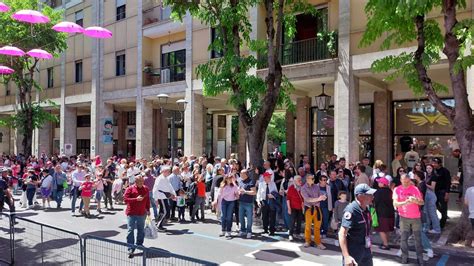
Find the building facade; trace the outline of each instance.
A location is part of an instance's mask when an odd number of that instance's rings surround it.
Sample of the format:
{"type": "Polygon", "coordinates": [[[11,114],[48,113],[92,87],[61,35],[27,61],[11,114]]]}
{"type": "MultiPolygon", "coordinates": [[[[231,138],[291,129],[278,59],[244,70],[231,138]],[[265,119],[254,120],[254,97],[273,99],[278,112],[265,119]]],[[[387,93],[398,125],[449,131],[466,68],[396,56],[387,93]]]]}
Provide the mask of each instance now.
{"type": "MultiPolygon", "coordinates": [[[[224,95],[213,97],[203,97],[202,82],[196,78],[195,67],[219,55],[207,49],[216,34],[211,28],[188,16],[181,23],[170,20],[171,10],[152,0],[62,0],[48,2],[53,6],[65,9],[65,20],[75,22],[84,26],[101,25],[114,32],[113,39],[96,40],[73,34],[68,39],[68,49],[62,56],[53,60],[41,62],[38,79],[44,90],[36,95],[37,100],[52,99],[60,108],[49,110],[59,116],[60,123],[49,123],[35,133],[33,153],[86,154],[108,156],[118,153],[125,156],[148,157],[153,154],[165,154],[169,152],[173,133],[174,146],[184,154],[208,154],[227,156],[236,151],[241,159],[246,157],[244,132],[240,126],[238,141],[232,142],[232,117],[237,114],[224,95]],[[185,99],[188,103],[184,113],[179,112],[178,99],[185,99]],[[164,103],[157,98],[157,94],[167,94],[171,97],[164,103]],[[172,130],[170,122],[172,115],[176,121],[183,120],[172,130]]],[[[287,136],[287,152],[297,159],[300,154],[310,155],[314,163],[318,164],[334,153],[355,162],[364,157],[390,162],[396,152],[408,152],[412,147],[419,155],[443,156],[448,164],[452,157],[450,151],[456,147],[452,129],[448,121],[438,113],[424,97],[415,96],[403,80],[385,82],[386,74],[373,74],[369,68],[374,60],[393,54],[413,50],[413,46],[399,47],[381,52],[378,43],[368,47],[358,47],[366,26],[365,1],[333,0],[310,0],[321,11],[319,16],[298,15],[295,39],[284,41],[282,53],[285,74],[296,88],[291,97],[296,105],[296,113],[286,112],[287,136]],[[326,44],[315,38],[318,31],[337,31],[337,53],[331,53],[326,44]],[[331,108],[325,112],[316,110],[314,97],[321,93],[323,85],[331,98],[331,108]]],[[[13,129],[0,128],[0,152],[17,153],[22,143],[13,129]]],[[[265,38],[264,9],[257,7],[249,11],[253,38],[265,38]]],[[[0,115],[14,113],[15,91],[7,86],[0,98],[0,115]]],[[[443,60],[428,71],[433,80],[449,85],[448,64],[443,60]]],[[[466,9],[459,12],[459,17],[473,17],[471,1],[466,9]]],[[[449,91],[443,97],[452,105],[452,95],[449,91]]],[[[254,70],[256,75],[265,75],[266,68],[254,70]]],[[[467,82],[472,83],[473,72],[467,71],[467,82]]]]}

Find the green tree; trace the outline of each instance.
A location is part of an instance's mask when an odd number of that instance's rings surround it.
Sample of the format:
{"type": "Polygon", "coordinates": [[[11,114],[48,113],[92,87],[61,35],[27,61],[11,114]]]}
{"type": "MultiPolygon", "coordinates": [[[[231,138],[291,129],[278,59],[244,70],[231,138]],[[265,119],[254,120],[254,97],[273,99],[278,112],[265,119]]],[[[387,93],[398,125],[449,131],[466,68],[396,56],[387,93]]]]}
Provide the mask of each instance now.
{"type": "MultiPolygon", "coordinates": [[[[67,48],[67,35],[63,33],[59,33],[51,29],[53,25],[59,22],[62,18],[62,11],[53,9],[45,5],[38,0],[8,0],[3,2],[11,7],[11,11],[0,14],[0,27],[3,31],[0,35],[0,45],[13,45],[25,51],[38,48],[48,51],[56,57],[67,48]],[[11,18],[12,13],[22,9],[41,10],[43,14],[50,18],[50,23],[44,24],[30,24],[16,21],[11,18]]],[[[11,67],[16,72],[8,76],[3,76],[3,81],[6,86],[10,81],[15,85],[18,98],[18,109],[16,113],[1,121],[2,125],[18,129],[23,137],[22,148],[23,146],[23,153],[27,156],[31,154],[32,150],[32,142],[33,130],[41,127],[46,121],[50,120],[55,121],[57,118],[42,108],[46,105],[53,105],[51,101],[35,102],[35,94],[39,93],[42,89],[40,85],[35,79],[35,75],[39,72],[38,67],[39,59],[33,58],[26,56],[20,57],[1,56],[0,58],[0,64],[11,67]]]]}
{"type": "Polygon", "coordinates": [[[230,103],[236,108],[241,122],[246,132],[246,136],[250,156],[249,160],[252,165],[257,166],[262,164],[262,154],[265,138],[265,133],[276,106],[281,105],[294,108],[289,95],[293,88],[283,74],[280,58],[282,41],[284,33],[291,40],[296,32],[295,25],[297,13],[316,13],[315,8],[303,0],[223,0],[189,1],[165,0],[165,5],[169,5],[173,11],[172,17],[182,20],[187,12],[203,23],[216,29],[218,38],[209,45],[208,49],[217,52],[223,56],[198,66],[197,71],[198,77],[202,79],[204,86],[204,95],[213,96],[225,93],[229,95],[230,103]],[[255,40],[251,38],[252,25],[249,19],[249,8],[263,6],[265,10],[266,40],[255,40]],[[264,78],[249,73],[252,69],[266,65],[268,69],[264,78]],[[246,48],[250,49],[250,53],[246,52],[246,48]],[[253,54],[259,54],[258,58],[253,54]]]}
{"type": "MultiPolygon", "coordinates": [[[[369,0],[365,8],[368,18],[367,28],[360,45],[370,45],[378,39],[383,38],[381,49],[386,49],[394,45],[399,46],[416,42],[416,51],[402,53],[397,56],[389,56],[374,62],[371,69],[376,72],[386,72],[390,71],[389,80],[399,77],[403,77],[414,93],[420,95],[425,94],[438,111],[447,117],[454,127],[454,131],[462,153],[463,163],[464,184],[463,191],[474,185],[474,116],[469,104],[466,86],[465,73],[467,68],[473,65],[474,61],[471,45],[474,28],[474,20],[470,18],[459,20],[456,10],[466,8],[466,0],[445,0],[401,1],[369,0]],[[446,84],[440,84],[433,81],[428,74],[428,70],[432,65],[440,62],[442,52],[446,56],[449,69],[450,82],[455,102],[454,108],[447,105],[439,98],[439,92],[447,91],[446,84]],[[441,13],[443,21],[438,23],[433,15],[441,13]],[[471,51],[468,56],[467,50],[471,51]]],[[[468,210],[464,207],[461,221],[451,235],[448,241],[453,242],[464,240],[470,228],[467,217],[468,210]]]]}
{"type": "Polygon", "coordinates": [[[273,142],[275,145],[279,145],[286,140],[286,120],[285,113],[274,113],[270,121],[270,123],[267,129],[267,134],[268,140],[273,142]]]}

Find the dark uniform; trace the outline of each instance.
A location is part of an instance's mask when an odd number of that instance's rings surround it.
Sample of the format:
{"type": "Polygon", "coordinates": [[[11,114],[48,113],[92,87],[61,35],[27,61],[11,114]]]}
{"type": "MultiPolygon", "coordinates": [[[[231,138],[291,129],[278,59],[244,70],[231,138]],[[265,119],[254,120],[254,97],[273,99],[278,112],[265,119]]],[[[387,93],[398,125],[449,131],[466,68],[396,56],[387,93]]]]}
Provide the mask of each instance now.
{"type": "Polygon", "coordinates": [[[370,247],[366,247],[366,237],[370,237],[371,221],[370,213],[367,209],[363,211],[361,207],[357,202],[358,201],[354,201],[345,208],[341,224],[341,226],[348,229],[347,237],[347,241],[346,241],[349,254],[359,265],[369,266],[373,265],[372,259],[372,255],[370,247]]]}

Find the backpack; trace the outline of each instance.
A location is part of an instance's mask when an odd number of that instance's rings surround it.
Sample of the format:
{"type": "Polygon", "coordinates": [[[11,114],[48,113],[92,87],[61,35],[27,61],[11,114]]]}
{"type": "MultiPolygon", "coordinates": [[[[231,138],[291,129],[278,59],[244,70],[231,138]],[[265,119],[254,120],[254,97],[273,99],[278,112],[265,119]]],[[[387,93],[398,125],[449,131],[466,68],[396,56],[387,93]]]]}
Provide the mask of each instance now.
{"type": "Polygon", "coordinates": [[[197,187],[196,182],[194,182],[190,184],[186,192],[186,196],[188,200],[189,204],[194,204],[197,192],[197,187]]]}

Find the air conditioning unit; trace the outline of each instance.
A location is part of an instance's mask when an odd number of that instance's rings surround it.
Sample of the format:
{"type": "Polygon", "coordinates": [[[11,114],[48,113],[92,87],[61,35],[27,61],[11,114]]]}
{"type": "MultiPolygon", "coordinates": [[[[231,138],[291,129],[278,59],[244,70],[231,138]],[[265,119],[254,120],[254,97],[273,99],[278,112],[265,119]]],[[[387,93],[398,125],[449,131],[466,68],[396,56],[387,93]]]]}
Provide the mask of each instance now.
{"type": "Polygon", "coordinates": [[[169,83],[170,81],[170,69],[162,69],[161,72],[161,81],[162,85],[164,83],[169,83]]]}

